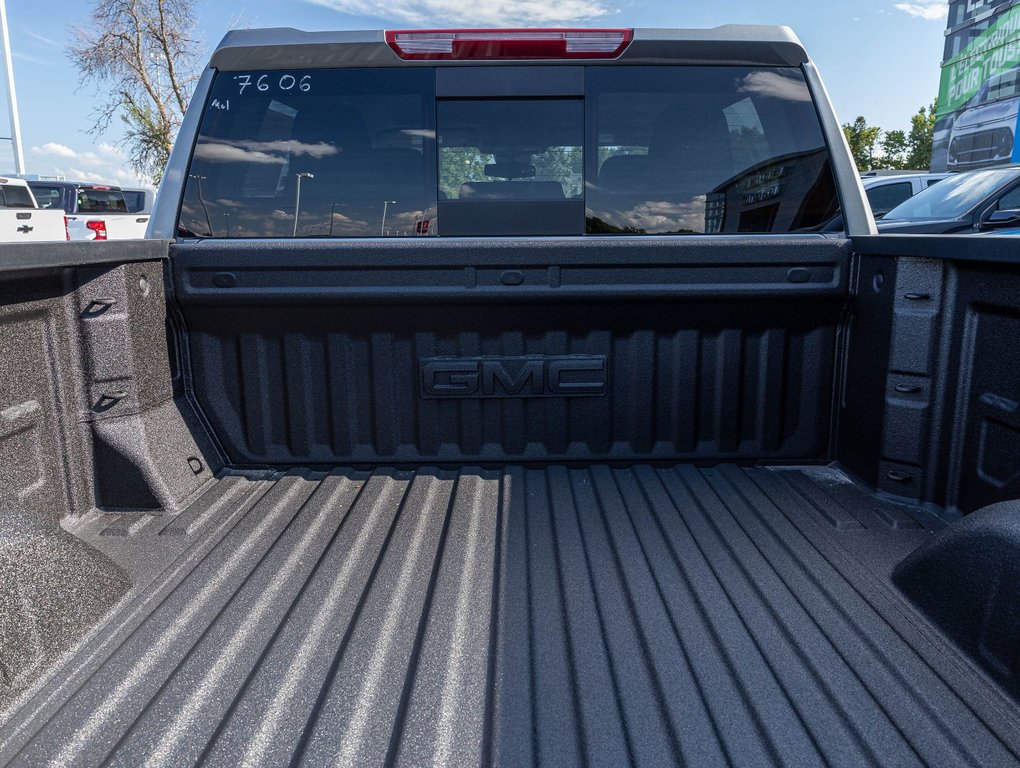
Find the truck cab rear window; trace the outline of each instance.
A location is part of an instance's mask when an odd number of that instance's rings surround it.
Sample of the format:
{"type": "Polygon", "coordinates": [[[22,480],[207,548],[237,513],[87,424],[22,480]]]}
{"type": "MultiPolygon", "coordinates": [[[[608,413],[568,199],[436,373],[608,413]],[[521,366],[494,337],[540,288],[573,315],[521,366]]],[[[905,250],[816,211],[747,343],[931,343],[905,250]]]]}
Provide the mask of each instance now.
{"type": "Polygon", "coordinates": [[[84,213],[113,213],[126,214],[128,211],[124,196],[119,189],[86,188],[78,191],[77,198],[77,212],[84,213]]]}
{"type": "Polygon", "coordinates": [[[0,188],[0,201],[2,201],[3,207],[10,208],[34,208],[33,200],[28,188],[23,186],[4,186],[0,188]]]}
{"type": "Polygon", "coordinates": [[[459,99],[438,102],[439,173],[439,222],[442,233],[461,235],[567,235],[580,233],[584,222],[583,166],[584,107],[582,99],[459,99]]]}
{"type": "Polygon", "coordinates": [[[220,73],[215,80],[192,157],[179,224],[180,236],[225,238],[740,234],[797,232],[821,225],[839,209],[829,158],[806,82],[799,69],[699,66],[588,66],[583,97],[436,98],[434,68],[220,73]]]}

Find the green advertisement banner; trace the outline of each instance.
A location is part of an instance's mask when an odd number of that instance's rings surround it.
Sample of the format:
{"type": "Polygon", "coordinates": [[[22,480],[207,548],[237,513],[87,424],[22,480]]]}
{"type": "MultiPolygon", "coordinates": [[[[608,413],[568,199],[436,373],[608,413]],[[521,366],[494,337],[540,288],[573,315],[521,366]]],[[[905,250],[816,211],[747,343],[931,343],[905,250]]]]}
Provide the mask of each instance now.
{"type": "Polygon", "coordinates": [[[973,97],[988,78],[1016,68],[1020,65],[1020,4],[1003,13],[1001,17],[957,56],[943,65],[938,105],[939,117],[957,110],[973,97]]]}

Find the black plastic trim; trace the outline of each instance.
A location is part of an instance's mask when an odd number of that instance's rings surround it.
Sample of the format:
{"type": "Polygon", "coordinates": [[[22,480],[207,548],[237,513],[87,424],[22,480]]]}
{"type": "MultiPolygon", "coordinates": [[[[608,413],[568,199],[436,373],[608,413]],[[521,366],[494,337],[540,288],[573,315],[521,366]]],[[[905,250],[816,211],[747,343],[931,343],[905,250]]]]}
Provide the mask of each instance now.
{"type": "Polygon", "coordinates": [[[86,241],[6,244],[0,246],[0,272],[14,272],[104,264],[118,264],[167,258],[168,241],[127,241],[90,242],[86,241]]]}
{"type": "Polygon", "coordinates": [[[913,257],[952,260],[1020,264],[1020,239],[1008,236],[942,235],[904,235],[883,234],[872,236],[853,237],[854,251],[863,256],[884,256],[913,257]]]}

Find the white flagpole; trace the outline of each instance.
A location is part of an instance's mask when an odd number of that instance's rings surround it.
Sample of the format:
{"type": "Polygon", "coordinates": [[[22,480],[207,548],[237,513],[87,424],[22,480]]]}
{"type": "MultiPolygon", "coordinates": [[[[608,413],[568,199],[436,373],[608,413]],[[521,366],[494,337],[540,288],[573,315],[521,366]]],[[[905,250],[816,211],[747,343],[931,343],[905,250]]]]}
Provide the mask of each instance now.
{"type": "Polygon", "coordinates": [[[25,174],[25,165],[15,85],[8,24],[7,19],[5,0],[0,0],[0,45],[4,51],[1,59],[6,86],[11,130],[11,140],[14,159],[15,173],[20,174],[25,174]]]}

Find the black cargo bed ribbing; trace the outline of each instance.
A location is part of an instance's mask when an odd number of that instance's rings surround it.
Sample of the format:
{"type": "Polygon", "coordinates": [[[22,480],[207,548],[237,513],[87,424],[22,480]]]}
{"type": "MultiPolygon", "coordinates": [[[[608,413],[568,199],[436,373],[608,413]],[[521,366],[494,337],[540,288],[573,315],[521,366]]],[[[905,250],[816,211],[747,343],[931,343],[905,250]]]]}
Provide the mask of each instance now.
{"type": "Polygon", "coordinates": [[[150,517],[126,528],[114,515],[88,518],[75,531],[139,573],[145,566],[130,554],[156,551],[166,540],[193,539],[194,545],[108,623],[68,668],[6,727],[3,754],[18,764],[261,764],[640,765],[1013,765],[1020,740],[1014,706],[917,617],[884,579],[889,564],[916,545],[937,522],[873,501],[834,470],[708,469],[598,466],[585,469],[442,470],[224,475],[178,517],[150,517]]]}

